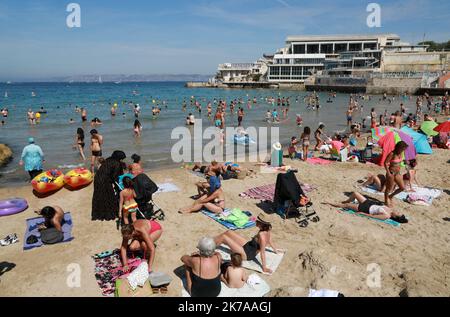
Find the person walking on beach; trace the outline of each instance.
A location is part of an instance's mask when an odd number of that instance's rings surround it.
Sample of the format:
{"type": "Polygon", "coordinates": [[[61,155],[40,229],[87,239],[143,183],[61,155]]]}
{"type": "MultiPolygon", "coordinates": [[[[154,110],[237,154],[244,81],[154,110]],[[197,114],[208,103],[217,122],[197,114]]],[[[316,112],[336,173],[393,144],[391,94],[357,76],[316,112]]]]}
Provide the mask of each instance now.
{"type": "Polygon", "coordinates": [[[322,138],[323,132],[324,127],[325,129],[325,125],[323,124],[322,123],[316,131],[315,134],[316,144],[315,151],[320,151],[321,147],[326,144],[322,138]]]}
{"type": "Polygon", "coordinates": [[[138,119],[141,112],[141,109],[138,103],[136,106],[135,104],[134,110],[134,114],[136,119],[138,119]]]}
{"type": "Polygon", "coordinates": [[[40,146],[36,145],[34,138],[30,137],[28,140],[29,145],[25,146],[22,152],[21,159],[19,163],[20,166],[25,166],[25,171],[29,172],[30,180],[32,180],[38,175],[42,173],[43,167],[43,162],[45,162],[44,158],[44,154],[40,146]]]}
{"type": "Polygon", "coordinates": [[[91,171],[94,175],[95,171],[96,164],[98,164],[98,159],[103,156],[102,155],[103,136],[100,135],[96,129],[94,129],[90,131],[91,137],[91,151],[92,155],[91,160],[91,171]]]}
{"type": "Polygon", "coordinates": [[[84,152],[85,142],[85,136],[84,131],[82,128],[78,128],[77,130],[74,147],[78,149],[79,153],[82,158],[84,162],[86,159],[84,152]]]}
{"type": "Polygon", "coordinates": [[[405,190],[405,186],[403,176],[401,173],[401,165],[403,162],[404,152],[408,149],[408,144],[402,141],[396,145],[394,150],[388,155],[384,164],[386,171],[386,183],[385,198],[385,202],[388,207],[392,207],[393,203],[392,201],[395,196],[399,194],[405,190]],[[392,193],[395,187],[396,184],[399,188],[392,193]]]}

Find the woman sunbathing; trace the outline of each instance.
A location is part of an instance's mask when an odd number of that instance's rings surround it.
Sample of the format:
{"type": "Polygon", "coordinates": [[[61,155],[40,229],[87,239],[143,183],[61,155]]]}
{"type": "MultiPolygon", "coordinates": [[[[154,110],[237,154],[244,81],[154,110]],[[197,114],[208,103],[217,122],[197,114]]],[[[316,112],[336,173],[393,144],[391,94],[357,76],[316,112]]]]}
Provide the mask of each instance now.
{"type": "Polygon", "coordinates": [[[276,249],[273,243],[271,233],[272,227],[264,214],[260,214],[257,219],[256,225],[259,230],[258,234],[253,239],[249,241],[232,231],[228,231],[216,237],[214,240],[217,246],[219,246],[223,244],[228,246],[234,254],[235,253],[240,254],[243,261],[254,261],[259,253],[261,256],[263,273],[274,273],[267,267],[266,254],[266,247],[270,246],[274,251],[277,254],[282,251],[276,249]]]}
{"type": "Polygon", "coordinates": [[[36,213],[44,218],[45,222],[45,223],[39,226],[40,231],[51,228],[54,228],[59,231],[62,232],[62,226],[64,219],[64,212],[62,208],[57,206],[47,206],[38,211],[34,212],[36,213]]]}
{"type": "Polygon", "coordinates": [[[367,181],[362,184],[361,183],[361,187],[371,187],[375,189],[380,192],[384,192],[385,190],[386,183],[386,179],[385,175],[380,174],[378,175],[374,175],[370,173],[369,174],[367,180],[367,181]]]}
{"type": "Polygon", "coordinates": [[[127,262],[128,264],[127,252],[128,250],[134,252],[139,251],[143,251],[145,259],[148,255],[148,264],[149,272],[152,272],[152,268],[155,257],[155,253],[156,249],[154,243],[162,236],[162,227],[158,222],[146,220],[138,220],[132,224],[122,226],[122,232],[123,241],[120,249],[122,262],[124,266],[124,271],[128,273],[128,269],[127,262]],[[130,239],[132,243],[129,243],[130,239]]]}
{"type": "Polygon", "coordinates": [[[341,203],[331,203],[325,202],[323,204],[338,208],[342,208],[351,210],[369,217],[381,220],[386,220],[390,219],[399,223],[409,223],[405,216],[400,214],[385,206],[377,202],[372,201],[366,198],[362,195],[356,192],[351,194],[348,200],[341,203]],[[356,199],[358,203],[353,203],[356,199]]]}
{"type": "Polygon", "coordinates": [[[201,210],[205,209],[216,214],[220,214],[224,211],[225,207],[225,197],[222,188],[217,188],[212,194],[204,195],[197,200],[195,202],[192,206],[182,209],[178,212],[181,214],[187,214],[201,211],[201,210]]]}

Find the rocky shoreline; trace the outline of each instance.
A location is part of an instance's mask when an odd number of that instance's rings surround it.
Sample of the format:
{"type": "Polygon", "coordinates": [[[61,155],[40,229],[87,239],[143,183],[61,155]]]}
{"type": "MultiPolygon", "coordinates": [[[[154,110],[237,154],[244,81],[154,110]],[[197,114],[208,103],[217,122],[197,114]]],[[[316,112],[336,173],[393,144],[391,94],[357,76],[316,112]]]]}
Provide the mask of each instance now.
{"type": "Polygon", "coordinates": [[[0,167],[2,167],[9,163],[12,160],[13,154],[12,150],[6,145],[4,144],[0,144],[0,167]]]}

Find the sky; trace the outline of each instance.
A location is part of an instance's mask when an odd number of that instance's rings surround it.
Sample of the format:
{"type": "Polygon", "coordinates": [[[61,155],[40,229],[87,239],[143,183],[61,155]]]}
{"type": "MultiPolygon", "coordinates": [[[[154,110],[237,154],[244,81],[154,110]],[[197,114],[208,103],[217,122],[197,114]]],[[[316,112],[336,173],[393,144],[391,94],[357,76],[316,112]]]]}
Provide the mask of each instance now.
{"type": "Polygon", "coordinates": [[[396,33],[406,42],[419,43],[424,37],[428,40],[443,41],[450,40],[450,1],[422,0],[307,0],[167,0],[163,1],[139,0],[0,0],[0,81],[45,78],[86,74],[215,74],[218,63],[233,62],[254,62],[265,53],[273,53],[283,46],[287,35],[302,35],[396,33]],[[77,2],[81,8],[81,28],[68,28],[66,24],[66,7],[71,2],[77,2]],[[368,28],[366,21],[368,15],[367,4],[377,2],[381,7],[381,28],[368,28]]]}

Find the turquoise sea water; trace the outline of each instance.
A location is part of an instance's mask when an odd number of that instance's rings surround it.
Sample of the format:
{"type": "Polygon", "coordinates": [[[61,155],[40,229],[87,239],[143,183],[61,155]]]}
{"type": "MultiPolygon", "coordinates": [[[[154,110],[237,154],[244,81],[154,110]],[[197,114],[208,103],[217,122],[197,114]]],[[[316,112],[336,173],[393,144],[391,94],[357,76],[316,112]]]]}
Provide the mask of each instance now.
{"type": "MultiPolygon", "coordinates": [[[[90,158],[89,143],[90,120],[97,116],[104,122],[103,126],[97,128],[105,139],[103,153],[106,158],[116,149],[124,150],[129,158],[134,153],[141,154],[146,170],[173,165],[170,155],[171,148],[178,140],[171,140],[172,128],[184,126],[186,116],[192,111],[198,119],[203,118],[203,128],[213,125],[207,118],[207,103],[216,99],[232,100],[242,98],[246,116],[244,120],[244,127],[272,127],[263,120],[267,111],[274,108],[264,100],[269,96],[278,96],[291,97],[291,105],[288,120],[279,125],[281,142],[287,144],[292,136],[299,136],[302,130],[296,126],[295,114],[301,114],[304,120],[304,126],[310,126],[313,132],[322,121],[329,135],[338,130],[345,130],[346,126],[345,112],[348,105],[349,95],[339,93],[333,103],[326,103],[329,94],[320,93],[321,111],[307,110],[303,99],[310,93],[297,91],[263,90],[189,89],[184,87],[184,83],[105,83],[101,84],[65,83],[42,83],[0,84],[0,108],[9,108],[9,118],[0,118],[7,123],[0,127],[0,143],[7,143],[14,151],[14,160],[7,166],[0,170],[0,185],[23,183],[27,180],[27,175],[18,164],[23,147],[27,144],[27,138],[33,136],[46,154],[45,169],[59,168],[65,171],[84,164],[80,158],[76,150],[72,149],[77,128],[83,126],[86,136],[86,156],[90,158]],[[129,101],[140,104],[142,111],[139,119],[144,127],[141,139],[135,139],[133,133],[134,116],[132,107],[127,104],[123,106],[122,101],[129,101]],[[35,126],[29,126],[26,116],[29,107],[36,112],[42,107],[49,112],[41,117],[41,123],[35,126]],[[162,113],[156,120],[152,119],[152,99],[161,100],[162,113]],[[88,110],[88,123],[82,124],[80,114],[75,112],[75,106],[84,107],[88,110]],[[191,95],[202,103],[202,117],[190,105],[191,95]],[[110,115],[110,104],[118,102],[119,106],[116,118],[110,115]],[[252,106],[251,110],[247,109],[247,99],[257,97],[257,104],[252,106]],[[183,100],[187,101],[187,112],[182,111],[183,100]],[[71,118],[75,120],[76,124],[68,124],[71,118]],[[162,104],[163,100],[167,102],[167,110],[162,104]],[[294,102],[298,97],[299,103],[294,102]],[[126,117],[121,116],[126,112],[126,117]],[[34,91],[36,96],[32,97],[34,91]]],[[[355,114],[355,120],[360,122],[362,118],[368,116],[372,107],[376,108],[379,115],[388,108],[389,114],[399,109],[400,100],[398,96],[391,104],[376,96],[370,101],[360,101],[364,106],[364,112],[355,114]]],[[[227,114],[227,126],[237,125],[237,116],[227,114]]],[[[414,110],[414,100],[405,102],[407,108],[414,110]]]]}

